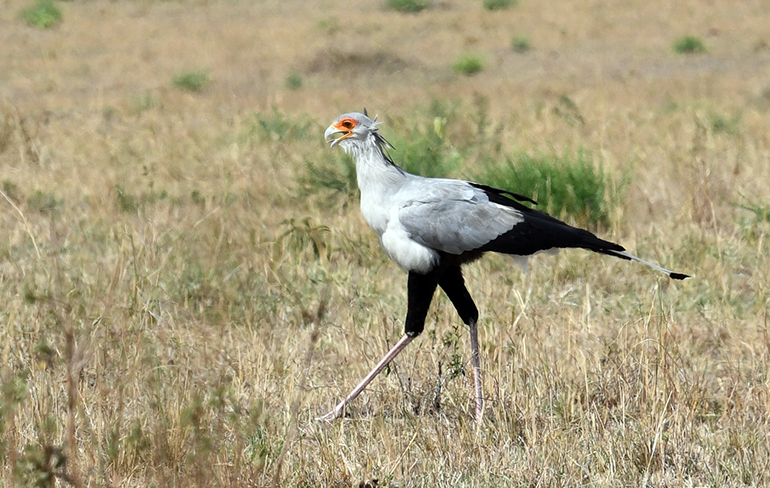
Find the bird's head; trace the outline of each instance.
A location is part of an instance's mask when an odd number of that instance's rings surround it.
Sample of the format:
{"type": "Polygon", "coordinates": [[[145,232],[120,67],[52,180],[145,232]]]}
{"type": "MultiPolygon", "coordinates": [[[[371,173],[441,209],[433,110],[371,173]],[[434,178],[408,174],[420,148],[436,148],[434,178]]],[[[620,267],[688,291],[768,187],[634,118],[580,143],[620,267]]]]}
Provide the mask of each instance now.
{"type": "Polygon", "coordinates": [[[380,123],[377,118],[371,119],[365,114],[354,112],[341,114],[326,130],[324,135],[327,142],[333,147],[339,143],[346,151],[353,145],[366,142],[369,136],[377,133],[377,127],[380,123]]]}
{"type": "Polygon", "coordinates": [[[367,158],[374,154],[376,158],[388,165],[395,165],[386,150],[393,147],[380,135],[377,129],[381,122],[377,121],[377,117],[369,118],[365,111],[364,113],[353,112],[340,115],[325,131],[325,140],[333,147],[338,144],[348,153],[353,155],[357,160],[361,157],[367,158]]]}

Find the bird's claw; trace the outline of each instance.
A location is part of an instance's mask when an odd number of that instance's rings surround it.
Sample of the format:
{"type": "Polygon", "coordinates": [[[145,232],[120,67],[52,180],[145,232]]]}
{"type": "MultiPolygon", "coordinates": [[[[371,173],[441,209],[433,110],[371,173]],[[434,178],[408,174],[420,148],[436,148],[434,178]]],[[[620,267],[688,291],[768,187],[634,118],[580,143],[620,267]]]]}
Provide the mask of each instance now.
{"type": "Polygon", "coordinates": [[[333,410],[320,417],[318,417],[314,420],[321,422],[321,421],[330,422],[337,419],[340,415],[339,414],[336,410],[333,410]]]}

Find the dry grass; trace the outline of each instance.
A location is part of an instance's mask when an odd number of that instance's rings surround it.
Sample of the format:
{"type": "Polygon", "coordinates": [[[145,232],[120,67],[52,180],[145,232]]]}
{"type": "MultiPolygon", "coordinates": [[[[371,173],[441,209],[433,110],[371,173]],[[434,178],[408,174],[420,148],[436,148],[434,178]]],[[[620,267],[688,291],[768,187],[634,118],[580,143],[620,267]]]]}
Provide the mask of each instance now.
{"type": "Polygon", "coordinates": [[[488,13],[479,2],[443,1],[414,16],[386,10],[379,3],[233,2],[62,2],[63,23],[50,30],[30,29],[18,15],[29,3],[10,1],[0,11],[0,173],[2,238],[0,242],[0,356],[0,484],[11,486],[576,486],[759,486],[769,484],[770,339],[767,334],[770,149],[770,20],[762,2],[520,3],[512,9],[488,13]],[[365,107],[386,117],[385,135],[403,125],[426,124],[431,98],[454,103],[461,116],[449,136],[468,146],[478,137],[475,101],[491,100],[487,121],[506,153],[587,149],[616,180],[631,174],[626,198],[601,232],[641,255],[697,277],[686,283],[671,283],[641,267],[577,251],[534,259],[526,276],[504,258],[490,257],[468,269],[468,281],[482,313],[481,341],[488,421],[475,428],[466,336],[450,304],[442,296],[430,314],[426,332],[352,407],[352,417],[328,425],[311,420],[337,402],[400,335],[405,307],[405,275],[383,256],[353,201],[297,196],[306,162],[340,157],[322,145],[323,128],[340,112],[365,107]],[[710,51],[697,57],[676,56],[669,46],[685,32],[703,37],[710,51]],[[464,51],[479,52],[489,62],[471,79],[454,74],[452,62],[464,51]],[[174,89],[173,76],[190,70],[210,73],[210,84],[199,94],[174,89]],[[511,34],[525,32],[535,48],[523,55],[510,49],[511,34]],[[291,73],[303,74],[301,89],[285,87],[291,73]],[[575,104],[566,115],[560,102],[565,95],[575,104]]]}

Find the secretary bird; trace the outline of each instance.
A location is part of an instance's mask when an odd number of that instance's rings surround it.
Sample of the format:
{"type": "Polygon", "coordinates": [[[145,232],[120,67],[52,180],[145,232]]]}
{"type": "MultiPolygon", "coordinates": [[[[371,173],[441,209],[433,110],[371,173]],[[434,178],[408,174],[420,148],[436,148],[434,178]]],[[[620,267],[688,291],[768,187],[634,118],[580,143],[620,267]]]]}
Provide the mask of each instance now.
{"type": "Polygon", "coordinates": [[[381,245],[387,255],[408,273],[408,303],[404,335],[352,392],[321,420],[330,420],[340,417],[348,404],[358,396],[366,387],[423,329],[428,310],[437,286],[442,288],[469,329],[474,377],[476,421],[482,420],[483,406],[477,325],[478,311],[464,283],[461,266],[480,258],[486,251],[511,255],[526,269],[526,258],[540,251],[562,248],[580,248],[642,263],[675,279],[682,280],[690,276],[671,271],[626,252],[622,246],[599,238],[588,231],[573,227],[541,211],[524,206],[520,202],[537,202],[517,193],[463,180],[422,177],[408,173],[393,162],[386,150],[391,147],[378,131],[377,117],[371,119],[365,114],[353,112],[341,115],[325,131],[325,139],[332,147],[338,145],[355,157],[362,216],[379,237],[381,245]]]}

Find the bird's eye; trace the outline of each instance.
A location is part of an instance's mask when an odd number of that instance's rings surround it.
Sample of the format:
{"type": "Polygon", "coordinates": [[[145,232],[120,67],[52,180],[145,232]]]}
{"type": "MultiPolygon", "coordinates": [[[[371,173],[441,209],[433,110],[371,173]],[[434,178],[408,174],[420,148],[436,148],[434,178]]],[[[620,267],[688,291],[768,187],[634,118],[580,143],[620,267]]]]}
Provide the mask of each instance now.
{"type": "Polygon", "coordinates": [[[355,120],[349,119],[345,119],[339,123],[341,126],[347,129],[352,129],[356,124],[355,120]]]}

